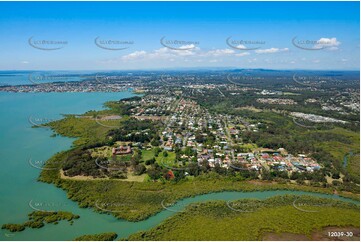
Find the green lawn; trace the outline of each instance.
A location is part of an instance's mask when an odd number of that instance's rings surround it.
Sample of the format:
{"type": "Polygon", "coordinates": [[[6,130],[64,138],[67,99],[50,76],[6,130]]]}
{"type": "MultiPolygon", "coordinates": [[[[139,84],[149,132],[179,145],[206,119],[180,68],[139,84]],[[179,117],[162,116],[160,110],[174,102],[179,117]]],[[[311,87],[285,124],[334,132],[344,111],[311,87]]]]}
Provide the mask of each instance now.
{"type": "Polygon", "coordinates": [[[171,167],[173,167],[175,164],[175,160],[176,156],[175,152],[171,152],[167,151],[168,155],[169,156],[165,157],[162,150],[161,154],[160,152],[157,158],[156,156],[156,161],[160,166],[164,166],[165,165],[171,167]]]}
{"type": "Polygon", "coordinates": [[[149,150],[144,150],[140,151],[142,152],[142,160],[144,161],[152,159],[154,156],[154,148],[153,148],[149,150]]]}

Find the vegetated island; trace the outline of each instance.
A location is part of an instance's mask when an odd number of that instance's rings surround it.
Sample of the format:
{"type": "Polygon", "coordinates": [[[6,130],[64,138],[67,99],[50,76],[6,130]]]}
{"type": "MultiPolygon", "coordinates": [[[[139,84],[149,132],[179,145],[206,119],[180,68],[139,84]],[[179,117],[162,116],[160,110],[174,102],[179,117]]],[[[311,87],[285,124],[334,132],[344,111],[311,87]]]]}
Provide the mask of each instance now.
{"type": "Polygon", "coordinates": [[[112,241],[116,239],[117,238],[117,234],[112,232],[108,232],[110,233],[103,233],[99,234],[87,235],[80,236],[74,239],[74,241],[112,241]]]}
{"type": "Polygon", "coordinates": [[[359,227],[360,223],[359,218],[359,206],[353,204],[322,198],[317,198],[310,196],[302,196],[286,195],[269,198],[265,200],[247,199],[229,202],[217,201],[191,204],[183,211],[164,221],[159,225],[149,230],[136,233],[128,237],[126,240],[136,241],[143,240],[150,241],[203,240],[246,241],[263,240],[268,237],[276,239],[286,234],[289,240],[297,240],[298,237],[304,240],[311,240],[317,236],[333,240],[360,240],[359,227]],[[333,237],[325,232],[331,225],[333,232],[338,231],[342,231],[342,236],[333,237]]]}
{"type": "Polygon", "coordinates": [[[29,214],[28,213],[29,220],[25,222],[22,224],[6,224],[2,225],[2,229],[6,229],[10,231],[11,232],[19,232],[25,230],[26,227],[31,228],[39,228],[44,227],[45,223],[52,224],[58,224],[58,222],[62,220],[66,220],[70,222],[71,226],[72,225],[74,221],[72,220],[77,219],[81,216],[75,215],[69,212],[63,211],[58,211],[54,212],[50,211],[35,211],[29,214]]]}

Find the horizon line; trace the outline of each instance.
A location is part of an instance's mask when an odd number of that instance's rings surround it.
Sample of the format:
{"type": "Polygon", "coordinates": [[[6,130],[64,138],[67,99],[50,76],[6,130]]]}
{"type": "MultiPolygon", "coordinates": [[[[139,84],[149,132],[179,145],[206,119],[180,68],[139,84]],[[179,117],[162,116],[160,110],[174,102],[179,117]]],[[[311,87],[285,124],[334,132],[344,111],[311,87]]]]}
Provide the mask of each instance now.
{"type": "Polygon", "coordinates": [[[96,71],[100,72],[113,71],[164,71],[185,71],[189,70],[194,71],[200,70],[198,71],[211,70],[258,70],[281,71],[356,71],[360,72],[360,69],[305,69],[283,69],[261,68],[249,68],[227,67],[193,67],[195,68],[189,67],[190,68],[184,67],[186,68],[167,68],[161,69],[157,68],[145,69],[17,69],[0,69],[0,72],[7,71],[21,72],[22,71],[57,71],[96,71]]]}

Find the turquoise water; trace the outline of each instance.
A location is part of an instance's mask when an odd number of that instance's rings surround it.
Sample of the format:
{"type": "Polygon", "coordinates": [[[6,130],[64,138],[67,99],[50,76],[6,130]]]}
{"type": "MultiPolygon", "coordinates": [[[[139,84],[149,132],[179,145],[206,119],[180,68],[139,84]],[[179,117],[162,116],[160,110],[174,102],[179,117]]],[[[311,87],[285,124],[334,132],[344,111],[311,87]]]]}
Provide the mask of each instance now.
{"type": "MultiPolygon", "coordinates": [[[[43,128],[32,128],[28,120],[29,116],[34,116],[46,119],[56,119],[62,117],[58,114],[79,114],[89,110],[100,110],[104,101],[115,100],[132,96],[131,92],[123,92],[119,93],[0,93],[0,114],[1,118],[0,127],[0,152],[1,156],[0,183],[0,224],[9,223],[21,223],[27,220],[27,214],[34,211],[30,205],[42,204],[52,210],[59,210],[68,211],[80,215],[80,219],[74,221],[72,226],[64,220],[57,225],[47,225],[40,229],[28,229],[14,234],[5,230],[0,231],[0,240],[71,240],[80,235],[108,232],[115,232],[122,238],[139,231],[149,229],[157,225],[165,219],[173,215],[175,211],[180,211],[187,205],[194,202],[213,200],[233,200],[243,198],[255,198],[264,199],[275,195],[292,194],[312,194],[305,192],[277,191],[257,192],[244,193],[240,192],[225,192],[208,194],[185,199],[146,220],[137,223],[118,220],[109,215],[96,213],[89,209],[80,209],[76,203],[66,198],[66,192],[50,184],[45,184],[37,181],[40,170],[29,165],[28,159],[44,161],[57,152],[68,149],[71,145],[73,139],[62,137],[50,137],[53,131],[43,128]]],[[[317,196],[334,198],[352,202],[355,201],[331,195],[319,194],[313,194],[317,196]]]]}

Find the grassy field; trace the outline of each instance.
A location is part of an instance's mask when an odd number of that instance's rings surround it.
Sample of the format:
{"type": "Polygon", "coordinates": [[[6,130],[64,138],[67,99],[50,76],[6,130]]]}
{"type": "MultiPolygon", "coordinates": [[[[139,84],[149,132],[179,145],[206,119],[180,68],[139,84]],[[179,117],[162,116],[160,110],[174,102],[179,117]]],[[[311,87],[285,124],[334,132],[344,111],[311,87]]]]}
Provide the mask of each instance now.
{"type": "Polygon", "coordinates": [[[308,197],[302,198],[309,203],[302,208],[314,209],[317,203],[317,212],[307,212],[301,211],[290,205],[298,197],[292,196],[281,196],[262,201],[258,200],[246,200],[235,202],[239,209],[233,210],[224,202],[219,201],[194,204],[189,205],[183,213],[178,213],[151,230],[137,233],[127,238],[129,240],[154,240],[158,241],[189,240],[237,240],[244,241],[261,240],[265,232],[288,233],[310,235],[312,231],[320,229],[324,227],[333,226],[342,227],[349,226],[360,227],[359,215],[359,207],[346,204],[341,202],[332,204],[329,199],[323,199],[308,197]],[[246,206],[254,208],[249,212],[241,212],[240,207],[246,207],[246,206]]]}
{"type": "Polygon", "coordinates": [[[165,165],[170,167],[174,166],[174,163],[176,155],[175,152],[171,152],[167,151],[168,155],[166,158],[163,153],[164,152],[159,153],[158,157],[156,157],[156,161],[160,166],[165,165]]]}
{"type": "Polygon", "coordinates": [[[140,151],[142,152],[142,160],[144,161],[152,159],[155,155],[154,153],[154,149],[153,148],[151,149],[144,150],[140,151]]]}

